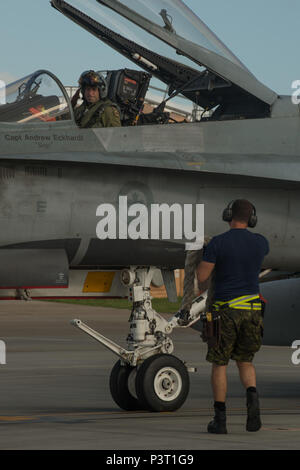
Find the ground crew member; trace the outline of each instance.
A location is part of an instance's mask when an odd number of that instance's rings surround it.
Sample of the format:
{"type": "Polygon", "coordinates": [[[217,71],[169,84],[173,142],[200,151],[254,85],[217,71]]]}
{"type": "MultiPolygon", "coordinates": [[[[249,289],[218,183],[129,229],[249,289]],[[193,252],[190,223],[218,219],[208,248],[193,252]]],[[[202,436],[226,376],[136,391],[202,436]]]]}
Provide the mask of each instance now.
{"type": "Polygon", "coordinates": [[[101,74],[92,70],[84,72],[80,77],[79,82],[80,89],[76,93],[72,99],[72,105],[74,109],[75,120],[78,126],[82,128],[121,127],[120,114],[117,105],[107,98],[107,85],[105,80],[101,74]],[[83,102],[79,107],[75,108],[78,101],[80,90],[83,96],[83,102]]]}
{"type": "Polygon", "coordinates": [[[246,389],[247,401],[247,418],[246,431],[259,431],[261,424],[258,394],[256,388],[256,373],[252,361],[255,353],[259,350],[261,345],[263,325],[262,314],[262,304],[259,294],[259,274],[264,256],[269,253],[269,244],[264,236],[250,232],[246,227],[255,227],[257,220],[255,207],[247,200],[237,200],[231,202],[223,213],[223,220],[229,222],[230,230],[213,238],[204,249],[203,258],[197,270],[198,281],[203,282],[207,280],[215,269],[214,279],[215,284],[213,309],[220,318],[220,337],[217,345],[208,348],[207,360],[212,363],[212,372],[211,379],[214,398],[215,417],[208,425],[208,433],[227,434],[226,419],[227,366],[230,359],[235,360],[238,368],[241,382],[246,389]]]}

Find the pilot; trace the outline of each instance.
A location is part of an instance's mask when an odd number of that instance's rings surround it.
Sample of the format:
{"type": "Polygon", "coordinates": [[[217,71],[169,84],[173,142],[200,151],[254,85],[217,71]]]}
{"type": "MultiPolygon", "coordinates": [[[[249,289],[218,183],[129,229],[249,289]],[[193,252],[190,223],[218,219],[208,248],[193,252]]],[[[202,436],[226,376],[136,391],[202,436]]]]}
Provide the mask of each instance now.
{"type": "Polygon", "coordinates": [[[82,128],[121,127],[120,113],[117,105],[107,98],[107,85],[105,79],[100,73],[91,70],[83,73],[82,74],[79,79],[79,84],[80,88],[76,93],[72,99],[72,105],[74,109],[75,120],[78,126],[82,128]],[[75,107],[79,98],[80,90],[83,97],[83,102],[79,107],[75,107]]]}
{"type": "Polygon", "coordinates": [[[255,207],[248,200],[237,200],[231,202],[223,213],[223,220],[229,222],[230,230],[213,238],[204,249],[202,261],[198,266],[197,273],[199,283],[205,282],[210,276],[214,269],[214,301],[212,311],[219,316],[220,328],[219,340],[208,344],[207,360],[212,363],[212,371],[211,380],[214,398],[215,417],[208,425],[208,433],[227,434],[226,419],[227,366],[230,359],[235,360],[239,371],[240,380],[246,391],[247,417],[246,430],[250,432],[259,431],[261,424],[258,394],[256,388],[256,372],[252,362],[255,354],[260,348],[262,340],[263,322],[262,314],[263,302],[259,292],[259,274],[264,257],[269,251],[268,241],[262,235],[248,231],[248,227],[255,227],[257,220],[255,207]]]}

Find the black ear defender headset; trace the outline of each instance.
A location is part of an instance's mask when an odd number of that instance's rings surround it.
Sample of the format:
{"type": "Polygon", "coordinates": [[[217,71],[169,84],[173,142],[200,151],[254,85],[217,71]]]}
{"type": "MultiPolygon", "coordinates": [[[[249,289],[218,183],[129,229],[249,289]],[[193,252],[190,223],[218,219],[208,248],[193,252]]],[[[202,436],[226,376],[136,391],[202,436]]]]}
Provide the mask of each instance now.
{"type": "MultiPolygon", "coordinates": [[[[232,210],[233,205],[235,202],[235,200],[231,201],[225,209],[224,208],[222,219],[223,217],[223,221],[227,222],[231,222],[233,217],[232,210]]],[[[256,209],[254,205],[252,204],[251,203],[253,210],[248,222],[248,227],[250,228],[254,228],[257,224],[257,220],[256,209]]]]}

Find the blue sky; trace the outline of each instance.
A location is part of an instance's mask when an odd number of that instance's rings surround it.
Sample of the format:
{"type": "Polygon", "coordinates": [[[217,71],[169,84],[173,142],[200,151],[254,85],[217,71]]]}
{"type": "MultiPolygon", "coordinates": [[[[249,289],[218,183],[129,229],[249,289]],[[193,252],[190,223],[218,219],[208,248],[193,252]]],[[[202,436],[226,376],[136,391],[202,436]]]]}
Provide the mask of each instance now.
{"type": "MultiPolygon", "coordinates": [[[[2,0],[0,23],[1,52],[0,79],[20,78],[35,70],[45,68],[56,74],[65,85],[75,85],[81,71],[92,68],[99,69],[108,69],[121,68],[130,64],[121,56],[50,7],[49,0],[2,0]]],[[[292,94],[291,83],[295,80],[300,80],[300,59],[298,53],[298,47],[300,36],[299,20],[300,16],[300,0],[209,0],[185,0],[187,4],[245,64],[258,79],[277,92],[283,94],[292,94]]]]}

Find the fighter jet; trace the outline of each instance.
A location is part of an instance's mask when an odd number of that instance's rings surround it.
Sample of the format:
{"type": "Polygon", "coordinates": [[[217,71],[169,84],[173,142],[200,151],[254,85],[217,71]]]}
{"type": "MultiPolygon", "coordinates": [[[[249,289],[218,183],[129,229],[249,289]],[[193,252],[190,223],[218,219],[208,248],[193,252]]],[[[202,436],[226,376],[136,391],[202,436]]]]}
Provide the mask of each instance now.
{"type": "MultiPolygon", "coordinates": [[[[255,205],[259,220],[257,231],[262,232],[270,241],[270,254],[266,257],[264,269],[286,273],[286,279],[297,274],[300,264],[299,238],[299,179],[300,175],[299,106],[288,96],[281,96],[257,80],[247,68],[181,0],[157,0],[146,6],[142,0],[69,0],[52,0],[50,5],[134,63],[135,68],[107,72],[108,96],[120,106],[123,126],[119,128],[95,129],[78,129],[70,99],[59,79],[49,71],[41,70],[6,87],[7,104],[0,106],[0,168],[1,188],[0,215],[3,229],[0,235],[0,288],[10,297],[18,289],[31,289],[33,297],[42,297],[52,289],[68,290],[69,276],[89,296],[100,282],[102,295],[123,295],[129,289],[133,302],[127,349],[113,343],[77,320],[73,323],[119,356],[110,378],[112,396],[122,409],[174,410],[183,404],[188,392],[187,367],[173,355],[173,344],[168,335],[181,323],[176,315],[167,321],[152,309],[149,289],[156,267],[162,271],[170,299],[174,298],[174,269],[185,267],[186,253],[190,242],[198,242],[196,230],[184,231],[185,209],[205,207],[205,237],[226,231],[221,215],[228,202],[245,197],[255,205]],[[167,103],[180,94],[203,108],[203,118],[198,122],[173,123],[165,110],[167,103]],[[167,85],[169,95],[150,115],[143,114],[144,98],[152,76],[167,85]],[[122,285],[115,280],[120,270],[122,285]]],[[[267,343],[290,345],[300,328],[287,280],[276,289],[290,323],[283,330],[281,312],[269,320],[267,343]]],[[[205,304],[205,293],[191,304],[190,320],[196,320],[205,304]]],[[[261,289],[268,298],[268,282],[261,289]]],[[[292,279],[294,287],[298,286],[298,279],[292,279]]]]}

